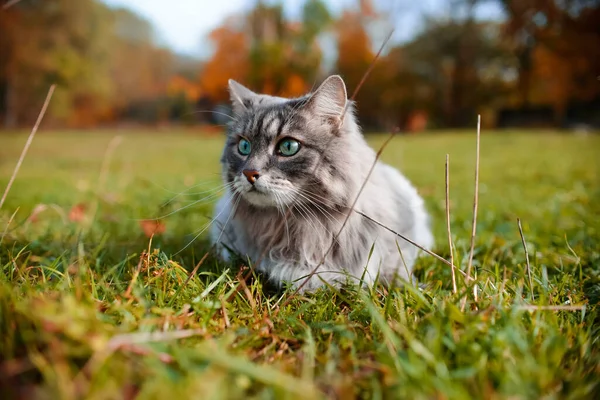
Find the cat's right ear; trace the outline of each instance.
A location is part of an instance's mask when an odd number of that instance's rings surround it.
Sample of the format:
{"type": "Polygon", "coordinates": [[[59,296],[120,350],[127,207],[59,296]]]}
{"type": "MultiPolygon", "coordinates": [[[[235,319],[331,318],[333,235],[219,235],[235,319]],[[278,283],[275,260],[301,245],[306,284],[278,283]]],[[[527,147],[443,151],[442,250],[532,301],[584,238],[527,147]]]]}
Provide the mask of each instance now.
{"type": "Polygon", "coordinates": [[[332,75],[325,80],[310,97],[308,104],[314,115],[321,117],[329,121],[336,126],[341,122],[347,106],[347,93],[344,81],[339,75],[332,75]]]}
{"type": "Polygon", "coordinates": [[[231,101],[234,113],[239,115],[248,110],[253,106],[255,100],[259,95],[232,79],[229,79],[228,83],[231,101]]]}

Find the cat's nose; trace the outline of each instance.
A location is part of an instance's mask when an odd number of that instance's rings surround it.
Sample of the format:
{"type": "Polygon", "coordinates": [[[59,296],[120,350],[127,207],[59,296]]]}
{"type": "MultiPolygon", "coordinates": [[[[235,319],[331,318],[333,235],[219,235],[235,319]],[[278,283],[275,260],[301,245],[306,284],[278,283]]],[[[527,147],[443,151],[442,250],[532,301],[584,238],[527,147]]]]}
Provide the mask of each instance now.
{"type": "Polygon", "coordinates": [[[259,177],[259,172],[256,170],[250,169],[246,169],[242,171],[244,175],[245,176],[249,183],[254,184],[259,177]]]}

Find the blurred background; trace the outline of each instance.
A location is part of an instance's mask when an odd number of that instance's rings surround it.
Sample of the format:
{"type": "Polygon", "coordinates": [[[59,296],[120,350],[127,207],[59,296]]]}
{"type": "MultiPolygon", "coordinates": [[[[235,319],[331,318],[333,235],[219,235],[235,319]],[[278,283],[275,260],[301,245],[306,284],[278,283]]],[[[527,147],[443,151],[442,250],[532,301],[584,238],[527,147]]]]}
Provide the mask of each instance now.
{"type": "Polygon", "coordinates": [[[239,0],[230,1],[158,0],[6,0],[0,14],[0,127],[7,129],[31,127],[50,84],[59,85],[45,119],[46,126],[57,128],[88,128],[152,126],[215,126],[226,123],[228,110],[227,80],[232,77],[256,91],[292,97],[307,92],[330,73],[340,73],[352,94],[388,34],[395,29],[371,75],[356,97],[362,125],[369,131],[383,131],[397,127],[412,133],[427,129],[472,127],[479,112],[486,127],[545,127],[587,129],[600,126],[600,2],[592,0],[310,0],[275,1],[239,0]]]}

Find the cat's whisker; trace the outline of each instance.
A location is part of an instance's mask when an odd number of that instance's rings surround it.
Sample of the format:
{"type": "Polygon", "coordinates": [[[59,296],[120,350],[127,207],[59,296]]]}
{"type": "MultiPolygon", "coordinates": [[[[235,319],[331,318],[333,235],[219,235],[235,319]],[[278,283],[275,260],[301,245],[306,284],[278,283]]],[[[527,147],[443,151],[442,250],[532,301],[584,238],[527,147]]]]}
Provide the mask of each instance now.
{"type": "Polygon", "coordinates": [[[223,225],[223,226],[219,235],[215,243],[219,243],[224,232],[233,215],[234,215],[241,199],[241,196],[237,196],[237,198],[235,198],[235,202],[227,219],[223,225]]]}
{"type": "MultiPolygon", "coordinates": [[[[348,208],[348,205],[343,204],[335,202],[329,198],[327,198],[316,193],[310,191],[304,188],[301,188],[303,194],[307,195],[313,198],[317,201],[321,203],[331,209],[334,209],[331,207],[329,207],[329,205],[336,206],[342,208],[348,208]]],[[[344,214],[337,210],[333,210],[340,213],[340,214],[344,214]]]]}
{"type": "Polygon", "coordinates": [[[199,195],[213,191],[226,189],[232,187],[233,183],[227,183],[229,184],[221,185],[217,186],[211,189],[206,190],[201,192],[194,192],[186,193],[182,193],[182,195],[190,196],[195,195],[199,195]]]}
{"type": "MultiPolygon", "coordinates": [[[[314,217],[314,220],[322,227],[324,231],[333,237],[336,236],[329,230],[328,230],[324,223],[305,205],[301,203],[297,203],[296,206],[303,209],[305,214],[307,215],[307,221],[309,221],[315,230],[318,231],[317,226],[313,223],[312,222],[311,223],[312,219],[308,217],[310,216],[314,217]]],[[[337,241],[337,238],[334,239],[337,241]]]]}
{"type": "MultiPolygon", "coordinates": [[[[305,209],[310,210],[311,214],[318,220],[318,218],[310,208],[308,205],[312,206],[326,218],[330,222],[335,224],[335,221],[330,214],[326,213],[318,204],[311,200],[305,197],[304,198],[307,204],[302,204],[307,208],[305,209]]],[[[303,197],[300,193],[298,195],[303,197]]],[[[321,220],[319,222],[322,224],[321,220]]]]}
{"type": "Polygon", "coordinates": [[[309,226],[316,231],[318,231],[317,227],[314,224],[310,218],[306,215],[305,214],[299,206],[299,202],[298,204],[294,204],[293,207],[296,210],[300,217],[302,217],[309,226]]]}
{"type": "Polygon", "coordinates": [[[295,190],[294,193],[299,196],[305,200],[323,214],[330,222],[335,223],[335,217],[325,208],[315,200],[302,193],[300,190],[295,190]]]}
{"type": "MultiPolygon", "coordinates": [[[[225,208],[220,212],[210,221],[197,232],[193,239],[189,241],[186,245],[177,252],[171,256],[176,256],[182,252],[195,242],[206,230],[210,228],[210,227],[220,216],[224,212],[226,208],[225,208]]],[[[235,205],[231,211],[229,217],[224,225],[223,229],[220,234],[222,234],[229,220],[235,209],[235,205]]],[[[230,199],[229,204],[232,203],[230,199]]],[[[220,240],[221,235],[218,239],[220,240]]],[[[239,198],[237,201],[239,202],[239,198]]]]}
{"type": "MultiPolygon", "coordinates": [[[[298,196],[299,195],[308,201],[314,206],[325,216],[332,222],[335,222],[335,218],[331,213],[329,210],[335,211],[335,210],[327,208],[327,206],[320,204],[319,205],[319,201],[311,198],[307,195],[302,193],[298,193],[298,196]]],[[[337,212],[341,215],[343,215],[343,213],[342,213],[337,212]]]]}
{"type": "Polygon", "coordinates": [[[187,193],[191,190],[198,187],[210,184],[212,182],[203,182],[192,186],[180,192],[173,192],[163,187],[164,190],[176,195],[161,205],[163,207],[168,205],[181,196],[186,195],[199,195],[213,192],[218,191],[229,188],[233,184],[231,183],[223,184],[219,184],[212,188],[201,192],[187,193]]]}
{"type": "Polygon", "coordinates": [[[217,192],[203,198],[196,200],[191,203],[179,208],[179,209],[173,211],[158,217],[151,218],[133,219],[137,221],[152,220],[159,220],[167,218],[179,212],[194,206],[201,203],[217,198],[220,194],[220,192],[217,192]]]}
{"type": "Polygon", "coordinates": [[[283,197],[287,200],[288,200],[287,195],[285,192],[278,193],[278,191],[272,191],[275,195],[276,199],[278,212],[279,212],[284,220],[286,231],[287,242],[287,246],[291,245],[290,244],[290,236],[289,227],[285,212],[284,211],[284,202],[282,201],[282,197],[283,197]]]}
{"type": "Polygon", "coordinates": [[[198,114],[205,113],[210,113],[224,116],[229,118],[230,120],[235,121],[235,118],[232,116],[228,114],[222,112],[211,110],[197,110],[189,113],[188,115],[198,114]]]}

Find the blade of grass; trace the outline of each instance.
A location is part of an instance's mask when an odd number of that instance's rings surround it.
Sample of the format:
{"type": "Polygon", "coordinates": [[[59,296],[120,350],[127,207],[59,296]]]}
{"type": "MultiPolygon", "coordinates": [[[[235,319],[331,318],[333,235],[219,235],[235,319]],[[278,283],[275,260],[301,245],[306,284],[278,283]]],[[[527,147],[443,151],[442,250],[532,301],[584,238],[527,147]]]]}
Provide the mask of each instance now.
{"type": "Polygon", "coordinates": [[[52,84],[50,88],[47,95],[37,119],[35,124],[30,134],[22,151],[19,159],[12,174],[8,184],[0,201],[0,209],[1,209],[12,186],[26,155],[42,121],[46,111],[56,87],[56,84],[52,84]]]}

